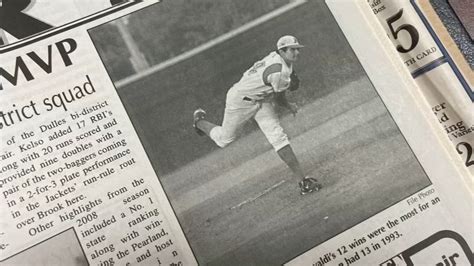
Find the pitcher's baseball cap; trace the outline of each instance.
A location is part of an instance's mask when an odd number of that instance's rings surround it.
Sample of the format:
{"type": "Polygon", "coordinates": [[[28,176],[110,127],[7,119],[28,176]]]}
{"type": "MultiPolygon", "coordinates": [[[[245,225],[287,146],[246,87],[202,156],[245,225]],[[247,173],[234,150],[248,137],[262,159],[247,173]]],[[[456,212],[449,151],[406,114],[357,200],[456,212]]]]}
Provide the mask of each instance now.
{"type": "Polygon", "coordinates": [[[298,40],[294,36],[288,35],[284,35],[286,36],[282,36],[277,42],[277,49],[279,49],[287,47],[300,48],[304,47],[303,45],[299,44],[298,40]]]}

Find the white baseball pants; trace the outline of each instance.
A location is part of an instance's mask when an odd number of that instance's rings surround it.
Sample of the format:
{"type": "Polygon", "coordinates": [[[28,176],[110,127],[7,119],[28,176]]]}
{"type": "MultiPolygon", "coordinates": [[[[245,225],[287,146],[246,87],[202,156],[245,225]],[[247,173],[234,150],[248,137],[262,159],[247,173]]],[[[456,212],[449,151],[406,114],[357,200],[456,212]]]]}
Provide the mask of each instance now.
{"type": "Polygon", "coordinates": [[[227,94],[226,104],[223,121],[221,126],[214,127],[210,132],[210,138],[220,147],[225,147],[236,139],[243,124],[252,118],[254,118],[260,128],[272,146],[277,151],[285,146],[290,144],[288,138],[280,124],[279,119],[275,111],[271,100],[253,101],[247,101],[243,99],[244,97],[231,89],[227,94]]]}

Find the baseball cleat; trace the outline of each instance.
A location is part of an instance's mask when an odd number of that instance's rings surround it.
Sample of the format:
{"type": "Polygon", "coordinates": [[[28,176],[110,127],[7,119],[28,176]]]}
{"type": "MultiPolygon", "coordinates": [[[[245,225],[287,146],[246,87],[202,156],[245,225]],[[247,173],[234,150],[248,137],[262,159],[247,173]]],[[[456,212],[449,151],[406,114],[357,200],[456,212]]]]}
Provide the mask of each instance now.
{"type": "Polygon", "coordinates": [[[199,108],[200,109],[195,110],[193,114],[193,127],[198,135],[202,136],[206,134],[202,131],[202,130],[197,127],[197,122],[205,118],[206,113],[203,109],[199,108]]]}
{"type": "Polygon", "coordinates": [[[316,179],[311,177],[306,177],[301,181],[299,182],[300,190],[301,195],[306,195],[304,194],[310,193],[314,191],[319,191],[322,187],[316,179]]]}

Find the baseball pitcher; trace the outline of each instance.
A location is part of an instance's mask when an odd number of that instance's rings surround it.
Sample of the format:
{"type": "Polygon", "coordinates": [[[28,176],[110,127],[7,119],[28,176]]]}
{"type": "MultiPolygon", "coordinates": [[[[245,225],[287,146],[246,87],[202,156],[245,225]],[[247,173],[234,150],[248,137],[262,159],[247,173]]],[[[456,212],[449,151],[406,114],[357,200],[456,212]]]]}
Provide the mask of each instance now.
{"type": "Polygon", "coordinates": [[[241,79],[228,90],[226,98],[226,103],[222,125],[217,125],[205,120],[206,112],[199,108],[193,113],[193,126],[199,135],[207,135],[220,147],[224,148],[236,139],[239,129],[249,120],[253,118],[256,122],[281,159],[286,163],[296,177],[300,180],[299,185],[301,194],[306,194],[318,190],[322,187],[315,178],[305,175],[290,145],[288,138],[280,124],[274,105],[279,105],[289,110],[295,115],[297,111],[296,106],[288,102],[285,95],[287,90],[293,91],[299,88],[299,80],[293,68],[293,64],[297,61],[302,46],[295,37],[287,35],[280,38],[277,42],[277,49],[256,63],[243,74],[241,79]]]}

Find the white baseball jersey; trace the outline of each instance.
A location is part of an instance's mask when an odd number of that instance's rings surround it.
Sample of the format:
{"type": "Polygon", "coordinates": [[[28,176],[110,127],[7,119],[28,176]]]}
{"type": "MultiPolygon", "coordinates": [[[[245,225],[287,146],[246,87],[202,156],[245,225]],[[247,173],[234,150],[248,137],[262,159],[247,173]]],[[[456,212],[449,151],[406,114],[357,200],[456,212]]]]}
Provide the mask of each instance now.
{"type": "Polygon", "coordinates": [[[272,102],[267,100],[275,92],[280,92],[286,90],[289,86],[291,81],[290,76],[292,72],[292,65],[288,66],[281,56],[277,52],[272,52],[268,56],[257,62],[243,74],[242,78],[228,91],[226,99],[226,106],[222,126],[216,126],[210,132],[210,137],[218,146],[223,147],[234,141],[237,136],[240,129],[246,121],[253,118],[276,151],[289,144],[288,138],[280,124],[278,116],[275,112],[272,102]]]}
{"type": "Polygon", "coordinates": [[[256,63],[244,73],[241,79],[231,88],[237,95],[255,100],[261,100],[268,96],[274,92],[280,92],[286,90],[289,86],[291,81],[290,76],[292,72],[292,65],[288,66],[281,56],[275,52],[271,52],[271,53],[256,63]],[[271,79],[272,76],[277,79],[271,79]]]}

